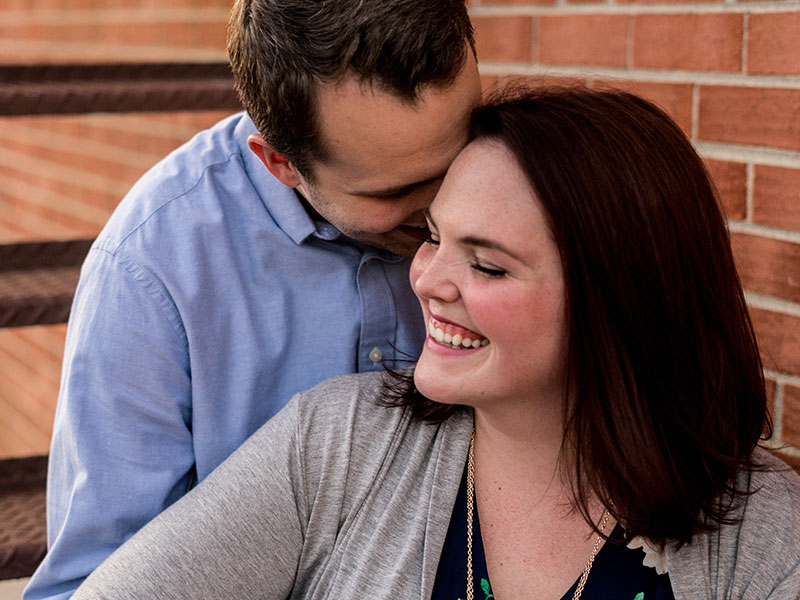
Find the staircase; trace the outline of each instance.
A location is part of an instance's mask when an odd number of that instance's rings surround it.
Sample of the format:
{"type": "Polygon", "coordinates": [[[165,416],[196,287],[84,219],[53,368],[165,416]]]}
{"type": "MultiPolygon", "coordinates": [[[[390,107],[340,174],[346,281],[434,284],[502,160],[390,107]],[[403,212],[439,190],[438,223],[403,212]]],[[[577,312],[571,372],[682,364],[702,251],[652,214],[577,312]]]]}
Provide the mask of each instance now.
{"type": "MultiPolygon", "coordinates": [[[[99,112],[126,113],[148,111],[240,110],[241,106],[233,89],[230,71],[226,63],[152,63],[141,64],[22,65],[0,66],[0,116],[88,114],[99,112]]],[[[70,240],[52,240],[0,245],[0,327],[8,328],[67,323],[81,264],[92,242],[91,238],[70,240]]],[[[30,576],[46,553],[45,491],[47,456],[0,459],[0,580],[30,576]]]]}

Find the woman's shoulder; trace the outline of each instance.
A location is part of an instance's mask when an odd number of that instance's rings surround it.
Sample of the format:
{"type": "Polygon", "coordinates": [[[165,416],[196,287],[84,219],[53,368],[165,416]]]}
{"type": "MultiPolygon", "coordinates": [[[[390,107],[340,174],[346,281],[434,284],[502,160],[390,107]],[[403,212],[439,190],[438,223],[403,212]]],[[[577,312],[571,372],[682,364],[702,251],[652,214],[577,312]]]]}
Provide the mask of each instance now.
{"type": "MultiPolygon", "coordinates": [[[[308,458],[313,452],[312,462],[323,458],[327,461],[345,461],[351,464],[373,463],[382,455],[386,456],[418,451],[443,442],[438,424],[432,424],[414,418],[409,407],[391,405],[386,402],[388,389],[393,383],[387,373],[375,372],[339,376],[325,381],[293,398],[289,405],[294,414],[294,425],[298,440],[302,440],[302,451],[308,458]]],[[[461,418],[449,419],[455,426],[465,420],[461,418]]]]}
{"type": "MultiPolygon", "coordinates": [[[[779,521],[782,525],[793,524],[795,528],[800,527],[800,476],[788,465],[763,448],[758,448],[753,455],[759,468],[750,474],[749,489],[752,493],[747,503],[746,514],[757,518],[764,517],[774,524],[779,521]]],[[[796,541],[800,546],[800,537],[796,537],[796,541]]]]}
{"type": "Polygon", "coordinates": [[[788,465],[763,448],[758,448],[753,455],[758,468],[749,474],[749,490],[751,495],[746,498],[739,527],[738,543],[745,549],[750,545],[760,548],[769,547],[771,552],[780,551],[787,560],[793,561],[798,579],[800,579],[800,476],[788,465]]]}
{"type": "Polygon", "coordinates": [[[357,430],[371,427],[376,421],[386,424],[409,420],[410,416],[403,407],[388,407],[383,402],[387,374],[383,372],[369,372],[336,376],[320,383],[306,391],[298,394],[291,401],[296,412],[296,417],[300,426],[312,426],[323,429],[338,429],[341,434],[344,429],[353,428],[357,430]]]}
{"type": "Polygon", "coordinates": [[[312,405],[321,402],[323,406],[333,403],[341,404],[351,402],[360,398],[376,396],[381,392],[386,376],[385,372],[378,371],[370,372],[339,375],[325,380],[297,395],[301,402],[312,405]]]}
{"type": "Polygon", "coordinates": [[[458,440],[457,448],[466,430],[467,439],[471,428],[471,412],[465,409],[457,411],[443,422],[431,423],[414,418],[410,407],[396,406],[387,401],[387,391],[394,383],[385,372],[373,372],[337,376],[322,382],[306,391],[296,394],[279,413],[253,434],[237,452],[254,459],[279,447],[283,453],[296,455],[301,464],[312,467],[312,471],[322,470],[324,465],[352,468],[346,465],[371,465],[384,456],[402,455],[409,452],[426,452],[433,446],[449,450],[454,440],[458,440]]]}
{"type": "Polygon", "coordinates": [[[737,522],[723,525],[713,533],[696,535],[691,542],[678,549],[668,551],[669,574],[677,597],[720,598],[736,597],[757,598],[779,598],[800,597],[800,477],[791,468],[764,449],[758,448],[753,454],[756,470],[741,473],[738,482],[740,489],[747,489],[749,494],[741,499],[734,515],[737,522]],[[686,596],[678,595],[681,590],[686,596]]]}

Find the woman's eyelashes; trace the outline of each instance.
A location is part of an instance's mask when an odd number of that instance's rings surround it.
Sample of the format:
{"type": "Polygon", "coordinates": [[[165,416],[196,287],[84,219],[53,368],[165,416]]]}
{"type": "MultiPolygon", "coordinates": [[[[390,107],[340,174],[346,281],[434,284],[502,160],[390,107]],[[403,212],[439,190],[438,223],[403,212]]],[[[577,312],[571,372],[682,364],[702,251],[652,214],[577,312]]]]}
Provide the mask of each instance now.
{"type": "Polygon", "coordinates": [[[434,226],[430,219],[426,217],[426,226],[428,230],[428,235],[423,241],[423,243],[432,245],[433,246],[438,246],[440,242],[439,243],[438,235],[434,226]]]}
{"type": "MultiPolygon", "coordinates": [[[[482,275],[492,278],[498,278],[507,275],[507,271],[499,268],[485,265],[478,260],[474,258],[470,260],[470,267],[482,275]]],[[[436,238],[432,232],[429,236],[423,240],[423,243],[436,247],[440,246],[440,240],[436,238]]]]}
{"type": "Polygon", "coordinates": [[[504,277],[507,273],[507,271],[498,268],[490,267],[483,265],[476,261],[473,261],[471,265],[472,268],[482,274],[488,277],[495,278],[504,277]]]}

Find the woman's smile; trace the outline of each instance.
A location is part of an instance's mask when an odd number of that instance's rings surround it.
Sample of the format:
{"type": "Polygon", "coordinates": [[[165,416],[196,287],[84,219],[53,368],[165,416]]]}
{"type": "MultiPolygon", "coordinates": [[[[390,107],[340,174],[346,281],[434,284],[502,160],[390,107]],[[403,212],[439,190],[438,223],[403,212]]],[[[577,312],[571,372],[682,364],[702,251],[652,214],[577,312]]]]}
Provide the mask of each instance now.
{"type": "Polygon", "coordinates": [[[439,317],[430,316],[428,320],[428,332],[430,337],[434,339],[437,344],[456,349],[476,349],[489,344],[489,340],[478,333],[462,327],[456,324],[444,320],[439,317]]]}

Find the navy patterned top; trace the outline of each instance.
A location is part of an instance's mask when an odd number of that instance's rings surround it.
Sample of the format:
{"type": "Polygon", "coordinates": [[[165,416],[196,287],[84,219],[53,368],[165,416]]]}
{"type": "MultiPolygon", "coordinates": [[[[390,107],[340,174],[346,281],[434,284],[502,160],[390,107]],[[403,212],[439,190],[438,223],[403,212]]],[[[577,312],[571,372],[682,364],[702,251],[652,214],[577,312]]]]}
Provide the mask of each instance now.
{"type": "MultiPolygon", "coordinates": [[[[674,600],[668,573],[659,575],[656,570],[643,564],[645,554],[642,549],[632,549],[621,543],[606,542],[596,556],[580,600],[674,600]]],[[[465,468],[439,563],[431,600],[461,600],[466,598],[467,516],[466,487],[467,481],[465,468]]],[[[473,517],[473,584],[475,600],[486,600],[493,599],[480,530],[477,507],[475,506],[473,517]]],[[[561,600],[572,600],[579,577],[564,594],[561,600]]],[[[610,540],[623,540],[623,530],[618,524],[610,536],[610,540]]]]}

